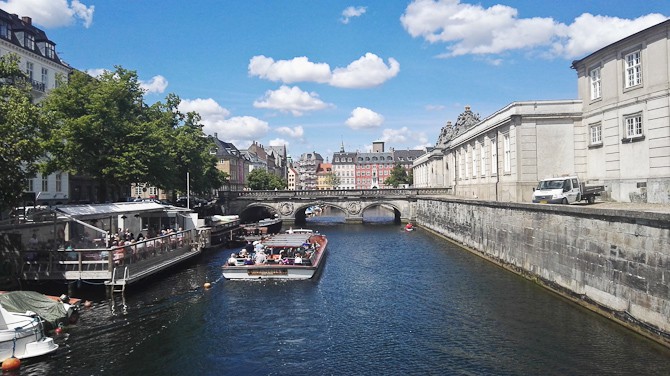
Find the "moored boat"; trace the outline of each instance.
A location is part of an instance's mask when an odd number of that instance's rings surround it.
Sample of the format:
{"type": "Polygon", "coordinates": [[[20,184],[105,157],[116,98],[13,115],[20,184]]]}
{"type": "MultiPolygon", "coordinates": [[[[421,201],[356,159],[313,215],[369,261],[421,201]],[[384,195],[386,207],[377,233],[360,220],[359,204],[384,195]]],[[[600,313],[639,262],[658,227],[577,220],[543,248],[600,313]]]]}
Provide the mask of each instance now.
{"type": "Polygon", "coordinates": [[[63,295],[59,297],[46,295],[40,293],[35,291],[0,291],[0,304],[7,310],[14,313],[20,313],[28,311],[36,313],[39,317],[43,319],[48,329],[56,327],[60,325],[74,324],[78,320],[80,305],[80,300],[63,295]]]}
{"type": "Polygon", "coordinates": [[[35,357],[47,354],[56,350],[58,346],[51,337],[45,336],[42,319],[35,312],[16,313],[8,311],[0,305],[0,362],[1,362],[13,356],[20,359],[35,357]]]}
{"type": "Polygon", "coordinates": [[[320,269],[325,261],[326,248],[328,241],[325,235],[319,234],[309,230],[299,229],[297,230],[290,230],[283,234],[278,234],[254,243],[254,251],[249,251],[243,248],[238,254],[232,254],[223,269],[223,278],[230,279],[312,279],[320,269]]]}
{"type": "Polygon", "coordinates": [[[239,232],[240,220],[238,215],[213,215],[205,218],[206,227],[202,228],[201,230],[207,229],[209,232],[209,236],[208,240],[205,244],[205,248],[218,248],[233,240],[237,231],[239,232]]]}
{"type": "Polygon", "coordinates": [[[282,218],[267,218],[259,221],[255,223],[247,224],[242,226],[245,238],[250,238],[262,236],[266,235],[277,234],[280,232],[283,222],[282,218]]]}

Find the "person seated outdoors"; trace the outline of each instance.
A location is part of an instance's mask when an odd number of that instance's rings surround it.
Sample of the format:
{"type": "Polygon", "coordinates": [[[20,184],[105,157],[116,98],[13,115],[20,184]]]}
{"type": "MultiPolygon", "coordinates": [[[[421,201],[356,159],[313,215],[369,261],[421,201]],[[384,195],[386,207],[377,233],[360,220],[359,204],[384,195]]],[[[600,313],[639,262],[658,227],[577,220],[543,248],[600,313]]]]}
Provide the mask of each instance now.
{"type": "Polygon", "coordinates": [[[250,258],[252,257],[248,255],[245,259],[244,261],[244,265],[253,265],[254,263],[254,261],[250,258]]]}
{"type": "Polygon", "coordinates": [[[256,252],[255,259],[255,263],[258,264],[265,264],[267,260],[267,257],[262,249],[261,250],[256,252]]]}
{"type": "Polygon", "coordinates": [[[302,255],[298,252],[296,252],[294,259],[294,264],[299,265],[301,265],[303,262],[302,255]]]}
{"type": "Polygon", "coordinates": [[[245,257],[249,254],[246,248],[242,248],[239,253],[239,257],[242,258],[247,258],[245,257]]]}
{"type": "Polygon", "coordinates": [[[231,266],[236,266],[237,264],[237,258],[234,256],[237,256],[233,253],[231,253],[230,257],[227,262],[228,265],[231,266]]]}

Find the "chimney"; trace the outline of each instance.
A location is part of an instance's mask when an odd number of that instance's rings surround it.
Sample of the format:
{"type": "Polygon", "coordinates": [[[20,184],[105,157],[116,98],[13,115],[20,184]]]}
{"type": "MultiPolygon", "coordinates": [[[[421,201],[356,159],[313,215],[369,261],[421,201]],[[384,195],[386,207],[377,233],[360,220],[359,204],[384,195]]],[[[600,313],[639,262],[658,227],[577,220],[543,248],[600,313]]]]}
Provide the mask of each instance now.
{"type": "Polygon", "coordinates": [[[30,17],[24,16],[22,17],[21,18],[22,22],[27,25],[32,25],[32,19],[30,17]]]}
{"type": "Polygon", "coordinates": [[[214,134],[214,138],[218,140],[218,134],[216,131],[214,134]]]}

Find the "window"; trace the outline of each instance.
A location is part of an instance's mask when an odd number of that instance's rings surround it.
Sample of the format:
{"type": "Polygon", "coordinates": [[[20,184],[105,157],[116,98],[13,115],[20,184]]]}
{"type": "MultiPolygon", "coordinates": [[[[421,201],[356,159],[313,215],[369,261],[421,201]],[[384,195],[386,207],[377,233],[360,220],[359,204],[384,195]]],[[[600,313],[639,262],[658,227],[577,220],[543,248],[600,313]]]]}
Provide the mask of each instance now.
{"type": "Polygon", "coordinates": [[[63,174],[59,173],[55,175],[56,179],[56,192],[62,192],[62,175],[63,174]]]}
{"type": "Polygon", "coordinates": [[[640,51],[636,51],[625,56],[625,87],[628,88],[638,85],[642,83],[642,77],[641,66],[640,51]]]}
{"type": "Polygon", "coordinates": [[[465,173],[464,177],[467,178],[469,175],[469,166],[470,154],[470,150],[468,149],[466,150],[465,151],[465,156],[464,160],[465,168],[465,173]]]}
{"type": "Polygon", "coordinates": [[[626,137],[629,138],[635,138],[643,136],[642,127],[642,117],[641,114],[625,117],[626,137]]]}
{"type": "Polygon", "coordinates": [[[48,176],[44,175],[42,177],[42,187],[41,191],[43,192],[47,192],[48,190],[48,176]]]}
{"type": "Polygon", "coordinates": [[[504,172],[506,173],[510,173],[511,171],[511,157],[510,140],[509,135],[504,135],[503,138],[503,142],[504,164],[504,172]]]}
{"type": "Polygon", "coordinates": [[[480,163],[482,177],[486,175],[486,156],[484,143],[483,142],[480,146],[480,163]]]}
{"type": "Polygon", "coordinates": [[[42,68],[41,71],[41,82],[46,86],[48,82],[48,69],[46,68],[42,68]]]}
{"type": "Polygon", "coordinates": [[[601,96],[601,84],[600,67],[596,67],[590,71],[590,80],[591,100],[599,99],[601,96]]]}
{"type": "Polygon", "coordinates": [[[34,192],[34,181],[31,177],[30,179],[27,179],[27,189],[25,189],[29,192],[34,192]]]}
{"type": "Polygon", "coordinates": [[[476,177],[478,172],[477,170],[477,166],[478,162],[476,156],[476,151],[478,148],[478,144],[479,143],[475,142],[475,146],[472,149],[472,176],[475,177],[476,177]]]}
{"type": "Polygon", "coordinates": [[[590,126],[590,145],[597,145],[602,144],[602,125],[599,123],[590,126]]]}
{"type": "Polygon", "coordinates": [[[55,49],[54,45],[50,43],[46,43],[45,48],[45,53],[47,58],[49,58],[53,59],[55,56],[55,49]]]}
{"type": "Polygon", "coordinates": [[[497,165],[498,160],[497,159],[497,141],[495,137],[491,139],[490,149],[491,159],[491,173],[493,176],[497,175],[498,166],[497,165]]]}
{"type": "Polygon", "coordinates": [[[143,192],[143,188],[139,184],[135,186],[135,196],[141,196],[143,192]]]}
{"type": "Polygon", "coordinates": [[[6,22],[4,21],[0,21],[0,37],[7,39],[10,39],[10,35],[11,29],[10,25],[6,22]]]}
{"type": "Polygon", "coordinates": [[[29,79],[31,80],[33,79],[33,75],[34,65],[32,62],[27,61],[26,64],[26,73],[29,79]]]}
{"type": "Polygon", "coordinates": [[[34,37],[32,34],[28,33],[24,33],[24,47],[30,49],[30,50],[34,50],[35,46],[34,45],[34,37]]]}

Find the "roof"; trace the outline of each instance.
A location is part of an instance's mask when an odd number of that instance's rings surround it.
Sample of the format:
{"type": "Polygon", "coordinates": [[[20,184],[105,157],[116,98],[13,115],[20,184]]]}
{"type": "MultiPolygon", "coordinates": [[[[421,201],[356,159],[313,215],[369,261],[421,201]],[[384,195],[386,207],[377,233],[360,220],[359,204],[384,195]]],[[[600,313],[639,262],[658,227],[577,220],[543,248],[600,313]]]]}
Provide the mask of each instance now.
{"type": "MultiPolygon", "coordinates": [[[[179,210],[179,208],[164,205],[153,202],[121,202],[117,203],[81,205],[69,205],[58,207],[56,210],[76,218],[97,217],[103,217],[108,216],[142,212],[162,212],[168,210],[179,210]]],[[[188,209],[182,209],[180,210],[188,211],[188,209]]]]}
{"type": "Polygon", "coordinates": [[[8,38],[0,37],[0,38],[7,39],[14,45],[50,61],[51,61],[70,69],[69,65],[63,62],[55,51],[55,46],[56,44],[49,39],[44,31],[32,25],[32,20],[28,17],[21,18],[15,14],[11,14],[1,9],[0,10],[0,21],[8,24],[10,31],[8,38]],[[16,32],[26,32],[33,36],[35,44],[33,49],[26,46],[25,47],[23,42],[18,39],[16,32]],[[54,47],[53,53],[52,57],[47,55],[46,49],[42,50],[38,44],[41,43],[48,43],[54,47]]]}

